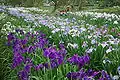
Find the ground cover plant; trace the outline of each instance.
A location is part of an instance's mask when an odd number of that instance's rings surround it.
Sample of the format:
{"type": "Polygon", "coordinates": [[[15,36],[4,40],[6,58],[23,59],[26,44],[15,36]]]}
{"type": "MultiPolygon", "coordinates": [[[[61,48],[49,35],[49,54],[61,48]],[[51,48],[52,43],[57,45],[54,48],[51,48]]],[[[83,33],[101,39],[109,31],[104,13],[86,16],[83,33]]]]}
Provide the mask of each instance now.
{"type": "Polygon", "coordinates": [[[66,80],[119,80],[120,70],[120,43],[120,15],[113,14],[82,11],[80,12],[69,12],[64,16],[56,15],[58,16],[48,15],[45,13],[49,10],[44,10],[36,8],[15,7],[7,6],[0,6],[0,27],[1,25],[0,32],[0,52],[1,50],[0,59],[1,66],[0,70],[2,74],[0,74],[0,79],[11,80],[66,80]]]}

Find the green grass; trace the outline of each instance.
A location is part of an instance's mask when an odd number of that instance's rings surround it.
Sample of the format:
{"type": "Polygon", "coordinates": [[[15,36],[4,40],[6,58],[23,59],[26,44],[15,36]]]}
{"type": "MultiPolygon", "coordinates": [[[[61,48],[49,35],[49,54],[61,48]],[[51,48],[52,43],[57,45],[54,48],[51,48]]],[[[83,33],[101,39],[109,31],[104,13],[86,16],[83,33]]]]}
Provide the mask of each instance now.
{"type": "MultiPolygon", "coordinates": [[[[49,28],[45,26],[41,25],[43,27],[39,27],[39,26],[34,29],[36,31],[40,30],[41,31],[46,35],[50,43],[53,44],[53,43],[57,46],[57,50],[59,45],[58,45],[60,41],[64,41],[65,45],[66,47],[67,46],[68,43],[77,43],[79,47],[77,48],[79,49],[70,48],[72,47],[66,48],[68,52],[67,53],[67,57],[65,58],[68,58],[75,54],[76,53],[80,55],[84,55],[87,48],[83,48],[81,47],[83,42],[86,41],[88,41],[89,45],[87,46],[90,47],[92,46],[96,48],[96,51],[93,51],[91,55],[90,53],[91,59],[90,64],[85,66],[86,69],[91,68],[97,70],[103,70],[103,69],[109,72],[110,75],[111,73],[116,76],[117,72],[117,68],[120,64],[120,57],[119,59],[120,53],[119,55],[120,49],[120,44],[117,46],[113,46],[119,50],[116,50],[107,54],[105,53],[106,49],[105,47],[104,50],[101,46],[97,46],[93,45],[90,43],[90,39],[87,39],[85,36],[91,33],[85,32],[78,37],[73,37],[70,35],[66,35],[68,36],[63,35],[62,32],[58,32],[54,34],[50,32],[53,31],[49,28]],[[111,63],[112,64],[103,64],[103,62],[102,61],[107,58],[110,59],[111,63]],[[52,36],[52,38],[49,38],[49,36],[52,36]],[[62,36],[59,36],[60,35],[62,36]]],[[[10,64],[12,63],[12,55],[13,57],[12,48],[10,47],[8,47],[4,44],[7,42],[6,37],[7,36],[0,32],[0,36],[3,36],[1,37],[0,38],[0,52],[1,50],[0,59],[0,72],[1,70],[0,78],[6,80],[16,80],[17,78],[17,72],[23,68],[23,66],[20,66],[20,68],[15,68],[17,69],[13,70],[10,68],[10,64]]],[[[67,63],[68,64],[64,64],[55,69],[51,70],[35,71],[32,69],[30,76],[31,75],[32,80],[67,80],[66,76],[65,75],[70,71],[77,71],[77,70],[76,66],[73,66],[67,63]]],[[[110,34],[113,34],[114,37],[117,34],[115,33],[114,35],[114,33],[110,31],[113,27],[117,29],[116,33],[120,31],[120,29],[116,27],[120,26],[118,23],[118,25],[114,25],[110,22],[108,22],[106,23],[106,20],[104,19],[90,20],[91,17],[81,17],[70,15],[69,16],[63,17],[61,18],[67,18],[72,19],[73,17],[77,18],[78,23],[81,20],[85,20],[85,25],[83,25],[87,28],[86,24],[88,23],[93,25],[97,25],[99,29],[100,28],[105,24],[109,24],[108,29],[110,34]]],[[[8,23],[6,22],[11,22],[11,24],[16,26],[16,28],[19,26],[21,26],[21,28],[28,25],[29,24],[32,26],[34,24],[30,23],[28,23],[24,21],[21,18],[19,19],[13,16],[9,15],[8,15],[4,18],[5,19],[0,21],[0,27],[2,28],[4,24],[8,23]]],[[[41,50],[37,50],[36,54],[38,54],[35,56],[39,56],[36,60],[35,58],[35,62],[37,63],[41,62],[39,60],[43,61],[47,61],[42,57],[42,53],[43,54],[41,50]]],[[[107,39],[103,38],[102,39],[97,41],[101,42],[107,39]]],[[[118,36],[115,37],[119,38],[118,36]]],[[[37,12],[32,12],[35,13],[37,12]]],[[[1,12],[0,14],[1,16],[1,12]]],[[[58,25],[57,27],[59,27],[58,25]]],[[[81,25],[80,26],[81,28],[81,25]]]]}
{"type": "MultiPolygon", "coordinates": [[[[7,46],[6,44],[7,42],[7,35],[2,32],[1,31],[2,28],[4,28],[4,26],[2,26],[8,22],[11,22],[11,24],[16,26],[17,29],[17,26],[21,26],[21,28],[27,26],[29,23],[24,22],[23,19],[19,19],[15,17],[5,13],[4,14],[7,16],[5,18],[0,20],[0,80],[9,80],[8,77],[11,73],[13,71],[10,66],[11,66],[13,53],[12,50],[12,48],[7,46]]],[[[1,13],[0,14],[1,15],[3,15],[3,13],[1,13]]],[[[15,75],[17,74],[15,73],[14,73],[15,75]]],[[[11,79],[13,77],[12,75],[11,79]]],[[[12,80],[14,80],[13,78],[12,80]]]]}
{"type": "MultiPolygon", "coordinates": [[[[96,12],[104,13],[105,11],[106,13],[110,13],[111,15],[113,12],[114,14],[120,14],[120,7],[116,7],[114,8],[114,7],[108,7],[108,8],[104,8],[104,9],[97,9],[95,10],[96,12]]],[[[94,10],[94,9],[93,9],[94,10]]]]}

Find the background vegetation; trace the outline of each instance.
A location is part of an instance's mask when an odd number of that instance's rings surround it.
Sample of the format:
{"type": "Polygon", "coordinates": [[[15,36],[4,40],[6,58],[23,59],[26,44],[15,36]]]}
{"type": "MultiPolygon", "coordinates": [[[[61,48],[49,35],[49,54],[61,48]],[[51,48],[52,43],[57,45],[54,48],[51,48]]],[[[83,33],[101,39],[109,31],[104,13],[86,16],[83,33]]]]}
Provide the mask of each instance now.
{"type": "Polygon", "coordinates": [[[66,6],[72,6],[70,7],[74,10],[80,10],[84,8],[85,7],[100,8],[104,8],[108,7],[119,6],[120,4],[120,0],[0,0],[0,4],[5,5],[19,6],[34,7],[32,6],[36,7],[47,6],[51,7],[49,6],[54,6],[54,11],[59,8],[62,7],[62,8],[66,6]]]}

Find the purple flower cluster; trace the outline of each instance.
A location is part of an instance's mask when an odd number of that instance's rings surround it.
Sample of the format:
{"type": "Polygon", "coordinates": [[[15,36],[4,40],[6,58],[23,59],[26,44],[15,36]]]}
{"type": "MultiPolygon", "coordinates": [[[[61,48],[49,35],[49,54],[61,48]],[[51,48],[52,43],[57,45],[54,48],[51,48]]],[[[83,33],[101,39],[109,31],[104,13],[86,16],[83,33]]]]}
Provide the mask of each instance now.
{"type": "Polygon", "coordinates": [[[99,80],[111,80],[110,74],[109,76],[106,71],[102,70],[101,73],[102,75],[99,80]]]}
{"type": "Polygon", "coordinates": [[[61,43],[60,46],[60,50],[56,50],[56,48],[54,47],[45,48],[44,51],[44,55],[47,59],[48,57],[50,61],[50,67],[53,68],[57,67],[63,63],[64,62],[64,58],[66,53],[66,51],[63,45],[61,43]]]}
{"type": "Polygon", "coordinates": [[[83,69],[79,70],[81,71],[75,72],[70,72],[67,74],[67,78],[71,80],[92,80],[95,76],[99,74],[100,72],[95,71],[91,69],[87,71],[86,71],[83,69]]]}
{"type": "Polygon", "coordinates": [[[15,67],[20,65],[24,60],[24,56],[23,58],[22,54],[27,53],[31,53],[37,49],[38,48],[39,48],[43,49],[46,44],[48,43],[46,37],[45,39],[45,35],[43,33],[39,32],[38,32],[35,34],[29,32],[26,34],[24,34],[24,31],[17,29],[16,32],[19,33],[20,31],[20,34],[25,38],[21,39],[17,38],[15,34],[11,33],[8,35],[8,44],[12,44],[13,50],[14,55],[13,60],[12,68],[16,68],[15,67]]]}
{"type": "Polygon", "coordinates": [[[36,66],[35,67],[36,70],[39,70],[45,68],[56,68],[63,63],[64,63],[65,53],[66,55],[66,50],[63,44],[60,44],[60,49],[58,50],[54,47],[45,48],[44,51],[44,55],[43,53],[44,57],[45,57],[49,59],[49,62],[40,64],[36,66]]]}
{"type": "Polygon", "coordinates": [[[95,79],[96,75],[97,76],[97,80],[111,80],[111,79],[110,75],[106,74],[108,73],[103,70],[104,71],[95,71],[91,69],[86,71],[82,68],[84,65],[90,62],[90,58],[88,54],[87,54],[84,56],[78,56],[78,54],[74,54],[71,58],[68,58],[68,62],[69,62],[74,65],[77,65],[79,67],[79,71],[77,72],[69,72],[66,76],[68,79],[73,80],[91,80],[95,79]],[[101,76],[98,76],[98,74],[101,74],[101,76]]]}
{"type": "MultiPolygon", "coordinates": [[[[17,29],[16,31],[20,36],[21,34],[22,38],[18,38],[17,35],[16,35],[12,33],[8,34],[8,44],[13,46],[13,54],[14,52],[12,67],[13,69],[22,64],[26,65],[22,68],[24,69],[18,72],[18,76],[19,80],[29,80],[30,73],[32,66],[36,71],[41,70],[45,68],[46,69],[48,69],[53,68],[51,69],[57,68],[61,65],[63,64],[67,64],[65,62],[66,59],[65,59],[67,51],[66,50],[64,44],[60,44],[59,47],[59,49],[55,47],[51,46],[48,47],[48,40],[46,39],[46,35],[40,32],[36,32],[35,34],[28,32],[29,33],[24,33],[24,31],[17,29]],[[32,60],[26,56],[25,58],[23,55],[24,54],[34,54],[37,49],[38,48],[39,48],[43,50],[43,56],[49,61],[41,63],[37,65],[34,65],[32,60]]],[[[90,62],[90,54],[87,54],[83,56],[79,56],[78,54],[74,54],[72,57],[68,58],[67,59],[68,62],[73,65],[77,65],[79,69],[79,71],[77,72],[69,72],[66,76],[68,79],[73,80],[93,80],[97,75],[98,80],[109,80],[111,79],[109,75],[104,71],[95,71],[91,69],[89,70],[83,70],[85,69],[81,68],[90,62]],[[98,77],[98,74],[101,74],[101,76],[99,75],[98,77]]]]}
{"type": "Polygon", "coordinates": [[[91,69],[90,69],[86,71],[83,69],[79,70],[81,71],[75,72],[70,72],[65,76],[70,80],[95,80],[93,79],[98,80],[112,80],[110,76],[111,75],[106,74],[108,73],[103,70],[104,71],[95,71],[91,69]],[[101,76],[99,75],[101,74],[101,76]],[[100,76],[100,79],[99,77],[100,76]],[[95,79],[95,77],[96,77],[96,78],[95,79]]]}
{"type": "Polygon", "coordinates": [[[12,33],[9,33],[7,37],[8,39],[8,44],[12,46],[13,50],[13,58],[12,67],[13,69],[22,64],[23,64],[25,65],[23,70],[19,71],[18,74],[18,78],[21,80],[28,80],[31,67],[35,66],[33,65],[33,61],[29,58],[26,57],[26,58],[22,55],[25,54],[27,55],[29,53],[33,54],[31,53],[33,52],[38,48],[43,49],[45,46],[46,44],[47,46],[48,42],[45,35],[44,34],[40,32],[36,32],[36,34],[31,33],[29,32],[25,34],[24,31],[18,29],[16,30],[17,34],[20,34],[18,35],[22,36],[22,38],[18,38],[16,34],[12,33]]]}
{"type": "Polygon", "coordinates": [[[26,58],[25,62],[24,60],[25,65],[24,69],[18,72],[18,78],[21,80],[28,80],[29,78],[30,71],[33,66],[32,60],[30,58],[26,58]]]}
{"type": "Polygon", "coordinates": [[[14,68],[20,65],[25,59],[20,53],[15,53],[14,57],[13,58],[12,68],[14,68]]]}
{"type": "Polygon", "coordinates": [[[78,56],[78,54],[74,54],[71,58],[68,58],[68,62],[69,62],[74,65],[77,65],[79,68],[80,70],[85,64],[89,63],[90,59],[89,55],[87,54],[84,56],[78,56]]]}
{"type": "Polygon", "coordinates": [[[44,69],[44,68],[47,69],[49,68],[49,64],[47,63],[41,63],[41,64],[34,66],[34,68],[36,71],[44,69]]]}
{"type": "Polygon", "coordinates": [[[9,33],[7,36],[8,41],[8,45],[11,45],[11,41],[15,38],[15,35],[13,33],[9,33]]]}

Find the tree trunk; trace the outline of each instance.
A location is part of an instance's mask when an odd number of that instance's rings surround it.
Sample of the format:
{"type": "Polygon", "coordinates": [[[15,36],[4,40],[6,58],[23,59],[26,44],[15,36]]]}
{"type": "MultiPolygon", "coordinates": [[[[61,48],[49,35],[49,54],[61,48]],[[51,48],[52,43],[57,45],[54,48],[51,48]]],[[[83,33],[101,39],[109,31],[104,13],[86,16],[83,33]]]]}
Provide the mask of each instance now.
{"type": "Polygon", "coordinates": [[[82,8],[82,0],[79,0],[79,3],[78,10],[81,10],[82,8]]]}
{"type": "Polygon", "coordinates": [[[57,7],[57,1],[53,2],[55,3],[54,6],[54,11],[53,9],[52,13],[56,11],[57,7]]]}

